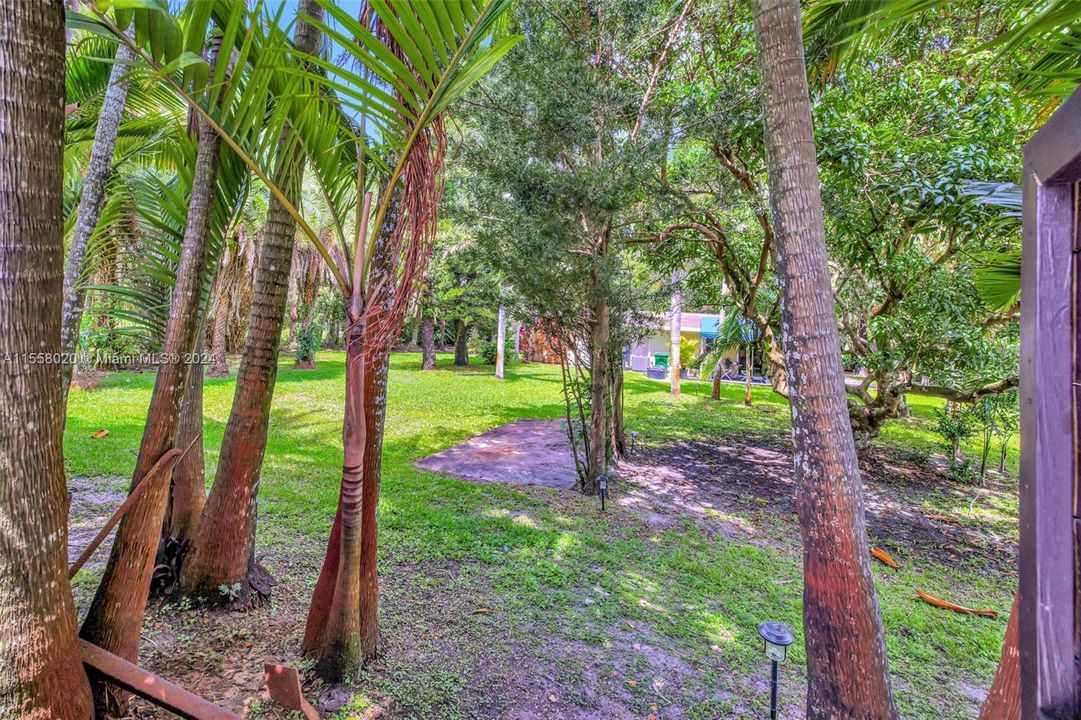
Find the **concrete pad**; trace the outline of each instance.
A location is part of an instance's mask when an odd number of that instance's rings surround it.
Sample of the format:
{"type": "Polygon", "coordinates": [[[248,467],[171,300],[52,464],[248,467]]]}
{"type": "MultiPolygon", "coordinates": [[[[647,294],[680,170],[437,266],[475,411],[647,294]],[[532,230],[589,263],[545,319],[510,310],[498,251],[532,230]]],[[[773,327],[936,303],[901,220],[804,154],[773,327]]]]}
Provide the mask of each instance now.
{"type": "Polygon", "coordinates": [[[497,481],[571,489],[577,484],[577,475],[572,452],[562,420],[519,420],[474,437],[450,449],[417,461],[416,466],[426,470],[447,473],[468,481],[489,482],[497,481]]]}

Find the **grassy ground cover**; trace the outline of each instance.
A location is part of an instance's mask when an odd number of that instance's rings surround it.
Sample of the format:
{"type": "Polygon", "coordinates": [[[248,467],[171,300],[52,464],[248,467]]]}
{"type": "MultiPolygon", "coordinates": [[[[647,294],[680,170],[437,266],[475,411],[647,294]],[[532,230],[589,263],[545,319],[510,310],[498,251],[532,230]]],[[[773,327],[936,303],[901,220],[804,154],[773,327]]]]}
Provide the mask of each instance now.
{"type": "MultiPolygon", "coordinates": [[[[381,507],[384,656],[358,679],[337,715],[362,717],[372,703],[383,706],[387,718],[587,718],[628,717],[689,718],[758,717],[767,699],[767,672],[754,627],[765,618],[800,625],[801,583],[798,531],[794,518],[753,495],[712,512],[745,530],[745,538],[710,532],[688,517],[658,532],[634,509],[619,506],[602,515],[595,500],[556,490],[467,483],[418,470],[412,462],[501,424],[522,418],[558,418],[563,415],[558,367],[511,364],[502,383],[484,366],[456,369],[441,355],[439,371],[421,372],[419,355],[395,354],[392,362],[381,507]]],[[[1005,540],[999,563],[949,552],[951,548],[888,546],[902,564],[900,571],[875,566],[897,697],[906,718],[972,717],[995,669],[1015,579],[1010,560],[1016,536],[1016,481],[996,477],[988,489],[940,482],[908,492],[906,473],[926,477],[940,448],[933,433],[932,400],[914,398],[914,418],[889,425],[880,443],[889,450],[878,470],[908,512],[940,519],[966,534],[991,532],[1005,540]],[[955,614],[925,605],[913,594],[916,587],[967,605],[1000,609],[997,621],[955,614]]],[[[238,662],[239,647],[252,647],[271,622],[282,622],[274,647],[283,654],[295,646],[337,499],[341,463],[342,353],[320,353],[315,371],[294,371],[286,360],[278,381],[260,497],[259,544],[281,584],[273,606],[244,617],[194,619],[170,606],[151,613],[146,656],[192,682],[238,662]],[[198,628],[217,627],[211,637],[198,628]]],[[[784,401],[765,389],[755,389],[755,408],[741,407],[742,386],[725,386],[722,403],[710,402],[706,383],[686,382],[682,397],[669,397],[666,385],[631,374],[626,387],[627,427],[638,431],[644,455],[677,443],[786,444],[788,417],[784,401]]],[[[122,491],[133,467],[153,380],[152,374],[111,374],[99,390],[72,392],[67,422],[66,461],[73,488],[122,491]],[[111,433],[101,440],[89,436],[103,427],[111,433]]],[[[212,479],[235,380],[207,380],[205,404],[208,479],[212,479]]],[[[804,657],[798,641],[784,674],[785,717],[799,717],[804,657]]],[[[76,577],[77,596],[84,606],[100,571],[92,568],[76,577]]],[[[248,710],[265,710],[249,697],[248,710]]]]}

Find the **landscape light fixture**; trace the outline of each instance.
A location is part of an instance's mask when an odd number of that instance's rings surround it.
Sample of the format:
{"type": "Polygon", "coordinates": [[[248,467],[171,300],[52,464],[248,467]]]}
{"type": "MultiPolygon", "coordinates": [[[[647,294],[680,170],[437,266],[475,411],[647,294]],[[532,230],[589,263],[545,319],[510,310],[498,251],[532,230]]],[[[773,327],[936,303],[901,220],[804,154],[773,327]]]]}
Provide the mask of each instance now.
{"type": "Polygon", "coordinates": [[[758,632],[764,642],[765,655],[771,660],[771,683],[770,716],[771,720],[777,720],[777,698],[779,674],[779,664],[786,659],[787,647],[794,642],[794,636],[791,630],[782,623],[774,621],[768,621],[758,625],[758,632]]]}
{"type": "Polygon", "coordinates": [[[605,504],[608,488],[608,477],[605,475],[600,475],[597,479],[598,481],[599,493],[601,501],[601,507],[602,511],[606,511],[605,504]]]}
{"type": "Polygon", "coordinates": [[[631,453],[633,454],[636,448],[636,444],[639,434],[637,431],[630,431],[631,443],[631,453]]]}

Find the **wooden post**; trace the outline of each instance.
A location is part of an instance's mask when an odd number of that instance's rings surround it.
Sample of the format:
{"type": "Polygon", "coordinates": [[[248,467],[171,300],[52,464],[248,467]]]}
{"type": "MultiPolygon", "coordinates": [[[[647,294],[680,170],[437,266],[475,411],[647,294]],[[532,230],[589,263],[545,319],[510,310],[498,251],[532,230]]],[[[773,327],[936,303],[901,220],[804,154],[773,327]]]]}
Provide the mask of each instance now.
{"type": "Polygon", "coordinates": [[[1078,181],[1081,177],[1081,94],[1075,93],[1024,148],[1024,177],[1020,390],[1021,396],[1021,466],[1019,623],[1022,687],[1022,715],[1025,720],[1048,720],[1078,716],[1078,604],[1077,583],[1079,520],[1077,469],[1078,385],[1078,300],[1077,263],[1078,181]]]}

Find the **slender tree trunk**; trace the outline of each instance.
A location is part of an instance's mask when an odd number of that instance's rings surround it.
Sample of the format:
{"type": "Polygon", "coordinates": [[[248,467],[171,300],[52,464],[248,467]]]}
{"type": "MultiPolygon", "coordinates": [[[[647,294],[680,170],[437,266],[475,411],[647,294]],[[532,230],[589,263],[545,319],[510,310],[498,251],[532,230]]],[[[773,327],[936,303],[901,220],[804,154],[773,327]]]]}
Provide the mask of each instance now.
{"type": "Polygon", "coordinates": [[[303,649],[307,656],[316,656],[316,671],[328,681],[338,681],[356,671],[362,662],[378,654],[377,508],[381,474],[381,459],[390,347],[375,335],[388,329],[381,323],[370,320],[392,304],[395,258],[390,251],[389,237],[397,223],[401,199],[392,200],[373,254],[369,286],[381,291],[366,300],[365,311],[358,311],[359,298],[350,302],[350,326],[347,352],[345,420],[343,430],[345,457],[341,495],[324,562],[308,612],[303,649]]]}
{"type": "MultiPolygon", "coordinates": [[[[176,463],[173,471],[171,497],[164,530],[166,535],[182,542],[193,540],[205,502],[205,466],[203,428],[204,422],[203,405],[204,365],[197,361],[191,368],[182,407],[176,446],[182,450],[187,450],[187,454],[176,463]]],[[[196,355],[203,355],[203,332],[198,332],[196,344],[196,355]]]]}
{"type": "Polygon", "coordinates": [[[781,285],[785,356],[790,387],[798,512],[804,549],[804,630],[808,673],[807,719],[896,719],[898,715],[891,693],[882,626],[870,567],[859,468],[848,413],[838,332],[825,243],[812,123],[804,60],[798,0],[752,0],[760,69],[770,202],[776,228],[778,278],[781,285]]]}
{"type": "Polygon", "coordinates": [[[120,42],[116,55],[117,62],[111,71],[110,80],[97,121],[95,136],[85,173],[76,222],[73,232],[64,279],[64,300],[61,324],[61,351],[63,355],[63,396],[65,403],[74,367],[73,363],[67,361],[77,349],[85,299],[85,290],[81,283],[87,245],[97,226],[105,199],[105,190],[112,174],[112,158],[127,96],[129,81],[127,75],[131,67],[123,63],[133,59],[133,52],[124,44],[120,42]]]}
{"type": "Polygon", "coordinates": [[[715,401],[720,401],[721,374],[721,370],[723,359],[718,361],[714,370],[714,374],[712,382],[711,395],[711,399],[715,401]]]}
{"type": "Polygon", "coordinates": [[[670,393],[678,396],[681,392],[680,380],[681,366],[680,348],[682,304],[681,273],[678,269],[672,272],[672,288],[670,312],[670,353],[669,358],[670,382],[670,393]]]}
{"type": "Polygon", "coordinates": [[[989,693],[981,705],[979,716],[979,720],[1021,720],[1021,680],[1019,638],[1018,597],[1016,593],[1008,622],[1000,658],[1000,662],[992,683],[989,693]]]}
{"type": "Polygon", "coordinates": [[[753,343],[747,343],[745,352],[746,364],[744,405],[748,407],[752,407],[752,393],[754,354],[754,347],[753,343]]]}
{"type": "MultiPolygon", "coordinates": [[[[211,366],[206,374],[213,378],[220,378],[229,377],[230,369],[226,355],[229,318],[231,302],[231,293],[223,287],[217,294],[217,300],[214,315],[214,322],[211,333],[211,366]]],[[[219,282],[224,279],[224,272],[219,272],[219,282]]],[[[272,198],[272,202],[277,200],[272,198]]]]}
{"type": "Polygon", "coordinates": [[[52,0],[26,0],[9,5],[0,15],[0,185],[0,357],[6,358],[0,377],[0,405],[6,414],[0,426],[0,503],[4,515],[0,533],[0,717],[81,720],[93,717],[90,691],[76,645],[76,616],[67,575],[67,501],[63,454],[63,407],[60,365],[29,362],[28,353],[58,353],[59,345],[64,245],[62,222],[64,83],[64,18],[62,5],[52,0]]]}
{"type": "MultiPolygon", "coordinates": [[[[218,586],[242,584],[242,601],[247,599],[255,539],[259,479],[266,446],[270,411],[278,366],[281,333],[287,301],[296,222],[277,199],[272,198],[268,207],[266,227],[260,250],[252,298],[252,310],[230,415],[226,428],[215,478],[192,550],[182,568],[181,583],[187,594],[215,597],[218,586]]],[[[303,155],[299,147],[281,159],[280,186],[294,202],[299,195],[303,174],[303,155]]],[[[309,23],[297,23],[296,44],[302,52],[318,51],[321,33],[309,23]]],[[[313,0],[304,0],[299,7],[299,14],[321,19],[323,9],[313,0]]],[[[285,129],[280,143],[284,148],[288,137],[285,129]]]]}
{"type": "Polygon", "coordinates": [[[436,370],[435,320],[430,314],[424,314],[421,321],[422,331],[421,339],[422,347],[422,370],[436,370]]]}
{"type": "Polygon", "coordinates": [[[421,323],[423,315],[423,303],[419,297],[416,302],[416,306],[415,311],[411,334],[411,346],[417,346],[420,340],[421,323]]]}
{"type": "Polygon", "coordinates": [[[1008,451],[1008,443],[1009,437],[1004,437],[1001,442],[997,471],[1001,474],[1006,472],[1006,466],[1008,451]]]}
{"type": "Polygon", "coordinates": [[[496,360],[495,375],[497,379],[504,379],[505,350],[506,338],[506,309],[504,305],[500,304],[497,317],[496,360]]]}
{"type": "MultiPolygon", "coordinates": [[[[176,443],[182,404],[191,367],[184,356],[192,351],[199,328],[200,305],[207,258],[207,241],[220,154],[220,138],[208,124],[200,121],[198,150],[181,257],[162,349],[163,360],[159,366],[131,488],[140,484],[149,469],[176,443]]],[[[89,641],[130,661],[138,659],[139,641],[155,557],[158,547],[169,494],[169,484],[157,478],[155,487],[149,490],[121,521],[103,577],[82,627],[82,636],[89,641]]],[[[92,684],[99,712],[119,714],[127,707],[128,697],[99,679],[92,684]]]]}
{"type": "Polygon", "coordinates": [[[467,341],[468,339],[468,326],[461,320],[456,320],[455,325],[456,332],[455,335],[455,356],[454,365],[460,367],[469,366],[467,341]]]}
{"type": "Polygon", "coordinates": [[[612,362],[611,399],[613,434],[613,449],[616,456],[621,458],[626,455],[623,399],[624,375],[622,363],[612,362]]]}
{"type": "Polygon", "coordinates": [[[606,408],[608,397],[608,371],[609,309],[598,267],[595,263],[591,272],[593,288],[593,312],[590,343],[591,360],[590,365],[591,391],[590,421],[587,430],[589,437],[589,447],[586,477],[583,483],[583,492],[587,495],[596,495],[599,487],[597,478],[607,473],[606,408]]]}

